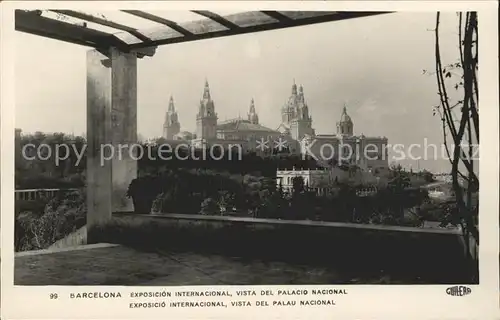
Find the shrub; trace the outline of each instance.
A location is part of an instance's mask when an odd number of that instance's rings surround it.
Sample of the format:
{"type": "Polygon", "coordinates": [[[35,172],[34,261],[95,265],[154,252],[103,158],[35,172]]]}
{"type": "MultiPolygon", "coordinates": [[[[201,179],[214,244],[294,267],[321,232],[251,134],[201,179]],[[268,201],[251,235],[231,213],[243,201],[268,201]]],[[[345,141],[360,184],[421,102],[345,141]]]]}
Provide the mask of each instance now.
{"type": "Polygon", "coordinates": [[[49,203],[50,199],[48,198],[40,198],[42,199],[30,200],[16,200],[15,203],[15,209],[16,217],[20,214],[24,212],[30,212],[36,215],[42,215],[44,212],[46,205],[49,203]]]}
{"type": "Polygon", "coordinates": [[[204,215],[212,215],[220,213],[219,208],[216,201],[212,198],[206,198],[201,204],[201,208],[200,213],[204,215]]]}
{"type": "Polygon", "coordinates": [[[293,189],[287,193],[276,187],[276,180],[267,177],[226,173],[203,169],[174,169],[165,171],[157,176],[145,176],[134,180],[129,187],[128,195],[133,197],[136,212],[141,213],[157,212],[214,215],[226,214],[267,218],[302,220],[316,220],[361,223],[378,223],[396,225],[418,225],[417,221],[409,223],[403,214],[407,209],[419,206],[427,198],[427,194],[417,188],[408,188],[405,175],[395,175],[388,188],[379,188],[377,193],[372,196],[358,196],[356,190],[367,186],[344,183],[337,183],[333,193],[321,197],[309,191],[309,186],[305,185],[302,178],[293,179],[293,189]]]}
{"type": "Polygon", "coordinates": [[[45,249],[55,242],[80,228],[86,224],[86,204],[85,193],[80,191],[75,191],[50,200],[46,205],[43,212],[39,213],[28,211],[23,211],[17,215],[15,225],[15,251],[21,251],[45,249]]]}

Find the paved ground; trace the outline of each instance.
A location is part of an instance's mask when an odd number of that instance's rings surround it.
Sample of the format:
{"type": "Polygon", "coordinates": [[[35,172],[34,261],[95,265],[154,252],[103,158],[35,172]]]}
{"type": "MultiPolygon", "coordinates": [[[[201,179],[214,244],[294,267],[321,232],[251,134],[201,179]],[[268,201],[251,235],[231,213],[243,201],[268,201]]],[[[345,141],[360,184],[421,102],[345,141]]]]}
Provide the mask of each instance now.
{"type": "Polygon", "coordinates": [[[254,261],[250,263],[237,259],[212,255],[208,256],[188,253],[176,254],[161,254],[140,252],[129,248],[118,246],[108,247],[40,254],[32,254],[17,256],[15,260],[15,285],[156,285],[160,286],[177,285],[205,285],[228,284],[232,285],[285,284],[314,284],[345,283],[334,270],[291,265],[278,262],[266,262],[254,261]]]}

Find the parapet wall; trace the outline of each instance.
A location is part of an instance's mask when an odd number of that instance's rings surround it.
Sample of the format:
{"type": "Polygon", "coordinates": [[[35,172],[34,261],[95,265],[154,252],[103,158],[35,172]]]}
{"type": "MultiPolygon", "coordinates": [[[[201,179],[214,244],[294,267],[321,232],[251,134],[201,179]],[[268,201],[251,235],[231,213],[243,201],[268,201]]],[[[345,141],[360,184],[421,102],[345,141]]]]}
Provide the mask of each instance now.
{"type": "Polygon", "coordinates": [[[83,226],[83,227],[68,235],[62,239],[61,239],[57,241],[48,248],[49,250],[54,249],[58,249],[72,247],[76,247],[81,245],[85,245],[87,242],[87,230],[86,226],[83,226]]]}
{"type": "Polygon", "coordinates": [[[375,277],[379,274],[389,274],[398,283],[475,283],[477,278],[476,271],[466,259],[462,237],[459,230],[435,230],[390,226],[310,221],[300,221],[172,214],[158,215],[143,215],[115,214],[112,223],[107,226],[89,231],[93,242],[115,243],[139,247],[143,249],[159,249],[169,251],[184,251],[217,254],[245,259],[274,260],[284,260],[314,268],[321,267],[331,267],[365,277],[375,277]]]}

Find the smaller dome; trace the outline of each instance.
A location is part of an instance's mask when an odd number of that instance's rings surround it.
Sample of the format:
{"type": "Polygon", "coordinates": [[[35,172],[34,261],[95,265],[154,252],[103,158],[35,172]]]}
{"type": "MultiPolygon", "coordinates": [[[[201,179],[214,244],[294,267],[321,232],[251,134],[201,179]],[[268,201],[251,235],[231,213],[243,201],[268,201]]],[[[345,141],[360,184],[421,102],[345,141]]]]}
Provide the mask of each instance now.
{"type": "Polygon", "coordinates": [[[349,115],[345,114],[343,114],[341,118],[341,122],[352,122],[352,121],[349,115]]]}
{"type": "Polygon", "coordinates": [[[345,106],[344,106],[340,121],[341,122],[348,122],[352,123],[351,117],[347,114],[347,111],[345,106]]]}

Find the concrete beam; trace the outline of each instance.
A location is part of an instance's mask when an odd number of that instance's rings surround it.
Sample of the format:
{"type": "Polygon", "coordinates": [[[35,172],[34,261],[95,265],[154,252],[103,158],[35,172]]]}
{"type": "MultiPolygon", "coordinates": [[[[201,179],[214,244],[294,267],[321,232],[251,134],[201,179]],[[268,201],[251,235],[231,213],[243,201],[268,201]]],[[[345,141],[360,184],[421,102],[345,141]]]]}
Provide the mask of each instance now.
{"type": "Polygon", "coordinates": [[[366,17],[390,12],[340,12],[318,11],[281,11],[277,14],[273,14],[269,11],[264,12],[256,11],[242,12],[221,17],[206,11],[197,11],[196,13],[206,16],[210,16],[210,18],[186,22],[177,24],[184,30],[187,30],[190,34],[185,35],[177,30],[162,26],[139,31],[146,36],[156,40],[137,42],[133,36],[125,32],[120,34],[119,38],[128,43],[131,49],[194,41],[236,35],[301,26],[357,18],[366,17]]]}
{"type": "Polygon", "coordinates": [[[132,209],[132,204],[125,196],[130,181],[137,176],[137,162],[128,154],[129,146],[137,141],[137,57],[135,53],[124,53],[111,47],[105,54],[96,50],[92,50],[87,52],[87,184],[87,228],[110,221],[112,210],[127,211],[132,209]]]}
{"type": "Polygon", "coordinates": [[[124,50],[128,50],[128,44],[111,34],[58,20],[42,16],[40,10],[29,12],[18,9],[15,12],[15,29],[22,32],[71,43],[96,48],[106,48],[113,46],[124,50]]]}

